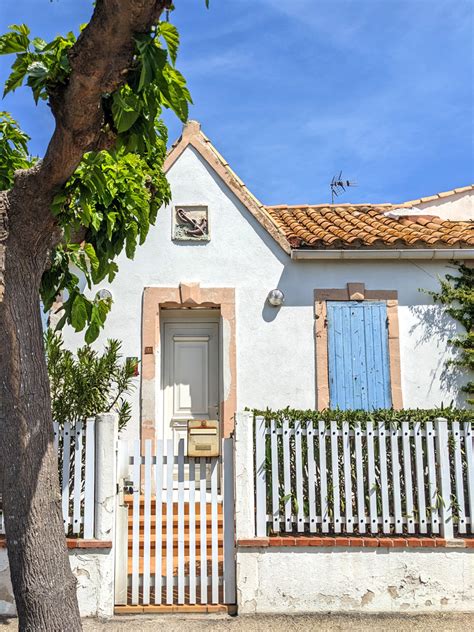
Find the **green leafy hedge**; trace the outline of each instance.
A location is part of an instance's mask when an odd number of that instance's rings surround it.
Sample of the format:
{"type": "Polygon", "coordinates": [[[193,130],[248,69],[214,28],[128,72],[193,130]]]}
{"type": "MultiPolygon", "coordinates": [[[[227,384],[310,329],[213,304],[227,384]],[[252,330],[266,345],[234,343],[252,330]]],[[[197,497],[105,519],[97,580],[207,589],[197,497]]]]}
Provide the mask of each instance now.
{"type": "Polygon", "coordinates": [[[263,416],[268,422],[272,419],[280,423],[285,419],[292,423],[297,421],[312,422],[324,421],[328,422],[336,420],[338,422],[348,421],[350,423],[373,421],[384,421],[388,423],[399,423],[403,421],[418,422],[431,421],[440,416],[450,421],[455,420],[461,422],[474,421],[474,411],[450,407],[429,409],[404,409],[400,410],[388,409],[377,409],[372,411],[328,409],[320,411],[311,409],[301,410],[288,407],[280,410],[262,409],[248,409],[256,416],[263,416]]]}

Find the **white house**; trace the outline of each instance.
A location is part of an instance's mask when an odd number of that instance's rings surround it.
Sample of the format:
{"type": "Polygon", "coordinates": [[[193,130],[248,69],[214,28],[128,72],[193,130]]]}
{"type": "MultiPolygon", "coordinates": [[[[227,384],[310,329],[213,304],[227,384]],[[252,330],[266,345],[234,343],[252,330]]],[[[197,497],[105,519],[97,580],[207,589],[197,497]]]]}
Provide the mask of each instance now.
{"type": "MultiPolygon", "coordinates": [[[[447,374],[445,362],[450,352],[447,340],[457,326],[422,290],[439,290],[439,279],[449,270],[450,260],[471,261],[474,255],[474,185],[400,204],[266,206],[254,197],[201,130],[198,122],[190,121],[168,155],[165,166],[172,193],[172,203],[159,212],[157,222],[132,262],[121,255],[119,272],[110,288],[114,303],[98,346],[111,337],[123,340],[124,355],[140,358],[140,386],[133,395],[134,413],[127,436],[155,437],[182,436],[187,418],[219,418],[224,435],[231,433],[234,413],[247,407],[343,408],[404,407],[430,408],[461,401],[458,381],[447,374]],[[275,289],[285,298],[279,307],[271,304],[267,296],[275,289]]],[[[82,343],[81,337],[66,331],[66,343],[71,346],[82,343]]]]}
{"type": "MultiPolygon", "coordinates": [[[[472,422],[440,421],[390,430],[377,421],[373,437],[370,422],[357,428],[318,422],[317,437],[310,422],[284,429],[241,414],[247,408],[432,408],[453,402],[464,405],[459,382],[445,365],[451,354],[448,341],[457,326],[424,290],[437,290],[453,259],[468,262],[474,258],[474,185],[401,204],[264,206],[251,193],[195,123],[190,121],[164,163],[173,195],[132,262],[121,256],[118,274],[110,288],[114,303],[99,345],[109,336],[122,340],[125,355],[141,359],[132,421],[121,437],[136,440],[126,451],[117,477],[132,481],[133,497],[118,505],[115,547],[115,612],[153,611],[187,604],[203,608],[237,605],[239,612],[363,611],[473,609],[474,569],[474,467],[472,422]],[[185,456],[188,419],[195,419],[204,433],[213,431],[201,421],[217,420],[225,440],[221,456],[205,460],[185,456]],[[154,532],[153,513],[162,515],[162,528],[154,532]],[[453,520],[451,500],[453,493],[460,509],[453,520]],[[167,453],[165,468],[160,465],[163,451],[167,453]]],[[[202,434],[202,448],[210,449],[209,434],[202,434]]],[[[65,342],[75,345],[77,339],[68,332],[65,342]]]]}
{"type": "MultiPolygon", "coordinates": [[[[121,255],[114,285],[95,288],[111,291],[114,305],[96,347],[101,348],[108,337],[121,339],[125,356],[140,358],[131,421],[118,440],[114,413],[56,428],[56,444],[62,453],[62,506],[72,568],[78,580],[79,603],[83,616],[186,611],[213,612],[239,609],[239,613],[335,611],[474,611],[474,435],[471,415],[457,411],[451,418],[402,419],[390,425],[380,418],[352,422],[307,414],[304,420],[254,418],[243,409],[429,408],[453,402],[462,405],[459,380],[449,374],[449,340],[457,326],[424,290],[436,291],[452,260],[471,262],[474,257],[474,185],[401,204],[264,206],[250,192],[194,122],[189,122],[164,163],[173,195],[132,262],[121,255]],[[196,422],[196,443],[205,453],[185,453],[188,420],[196,422]],[[211,437],[216,420],[224,440],[214,452],[211,437]],[[74,474],[68,467],[74,454],[74,474]]],[[[0,537],[0,614],[14,613],[4,538],[0,537]]],[[[64,331],[67,346],[83,345],[82,335],[64,331]]]]}

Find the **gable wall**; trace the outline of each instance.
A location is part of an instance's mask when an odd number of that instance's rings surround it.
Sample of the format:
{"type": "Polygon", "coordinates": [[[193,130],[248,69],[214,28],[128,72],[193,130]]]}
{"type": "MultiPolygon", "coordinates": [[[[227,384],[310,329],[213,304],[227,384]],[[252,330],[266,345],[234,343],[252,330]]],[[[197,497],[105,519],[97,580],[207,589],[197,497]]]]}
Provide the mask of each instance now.
{"type": "Polygon", "coordinates": [[[418,210],[422,210],[436,215],[445,220],[466,221],[470,220],[474,222],[474,190],[470,190],[434,200],[414,205],[418,210]]]}
{"type": "MultiPolygon", "coordinates": [[[[124,356],[141,356],[142,289],[149,286],[176,287],[181,283],[199,282],[202,287],[235,287],[236,297],[237,403],[240,410],[247,406],[313,408],[315,401],[314,288],[345,288],[348,282],[362,282],[370,290],[397,290],[399,294],[399,313],[404,406],[433,406],[442,402],[448,403],[456,394],[455,384],[446,389],[441,380],[446,349],[444,326],[451,321],[442,317],[439,308],[430,306],[430,298],[417,291],[420,287],[437,289],[437,275],[443,273],[443,263],[399,261],[390,262],[292,261],[240,203],[192,148],[188,147],[168,172],[174,204],[204,204],[209,206],[211,241],[205,244],[173,243],[171,239],[171,207],[162,208],[144,246],[138,247],[134,262],[121,257],[119,261],[120,271],[110,288],[114,298],[114,304],[104,332],[95,345],[100,349],[107,338],[113,337],[122,339],[124,356]],[[286,301],[281,309],[272,308],[266,302],[268,291],[278,287],[285,293],[286,301]]],[[[132,435],[139,425],[139,378],[133,398],[135,416],[128,431],[132,435]]],[[[81,337],[68,330],[65,335],[67,344],[74,346],[81,343],[81,337]]]]}

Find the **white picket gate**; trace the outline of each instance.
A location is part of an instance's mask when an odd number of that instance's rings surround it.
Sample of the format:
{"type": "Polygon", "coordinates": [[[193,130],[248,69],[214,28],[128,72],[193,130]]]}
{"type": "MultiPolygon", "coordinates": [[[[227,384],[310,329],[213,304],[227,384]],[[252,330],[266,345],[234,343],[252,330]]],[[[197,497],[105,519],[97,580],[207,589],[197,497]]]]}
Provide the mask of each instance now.
{"type": "Polygon", "coordinates": [[[256,495],[256,536],[283,532],[337,534],[422,534],[440,535],[447,538],[474,532],[474,481],[473,430],[471,422],[448,422],[442,418],[422,423],[406,422],[387,424],[382,421],[350,424],[346,421],[296,422],[268,420],[258,416],[255,421],[256,495]]]}
{"type": "Polygon", "coordinates": [[[118,454],[119,495],[117,512],[115,598],[116,605],[148,606],[177,605],[235,604],[235,573],[233,439],[223,439],[221,456],[214,458],[194,458],[185,456],[184,440],[180,439],[176,455],[173,448],[173,441],[135,441],[132,447],[128,442],[119,441],[118,454]]]}

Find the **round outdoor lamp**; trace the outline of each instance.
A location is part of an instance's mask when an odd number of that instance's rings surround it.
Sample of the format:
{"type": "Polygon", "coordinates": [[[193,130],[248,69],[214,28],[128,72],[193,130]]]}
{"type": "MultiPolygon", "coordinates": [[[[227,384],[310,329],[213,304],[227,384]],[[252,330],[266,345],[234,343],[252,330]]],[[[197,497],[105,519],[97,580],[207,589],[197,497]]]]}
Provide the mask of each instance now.
{"type": "Polygon", "coordinates": [[[285,299],[284,295],[282,291],[278,289],[274,289],[269,292],[267,299],[269,303],[273,306],[278,307],[282,305],[285,299]]]}
{"type": "Polygon", "coordinates": [[[102,288],[104,289],[101,289],[97,292],[96,297],[101,300],[112,300],[112,294],[109,289],[102,288]]]}

